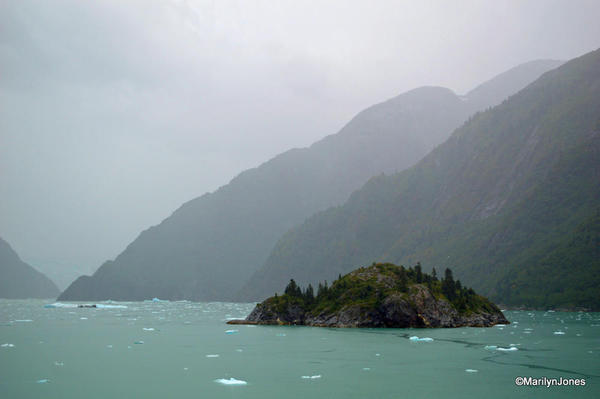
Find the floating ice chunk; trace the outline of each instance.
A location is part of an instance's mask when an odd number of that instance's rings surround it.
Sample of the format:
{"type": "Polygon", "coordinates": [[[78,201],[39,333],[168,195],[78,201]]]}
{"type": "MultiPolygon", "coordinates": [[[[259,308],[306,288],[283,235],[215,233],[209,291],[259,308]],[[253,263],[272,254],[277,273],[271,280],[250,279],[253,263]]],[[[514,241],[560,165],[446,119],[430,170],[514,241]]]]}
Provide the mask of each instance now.
{"type": "Polygon", "coordinates": [[[364,371],[369,371],[372,369],[368,367],[365,367],[361,369],[364,371]]]}
{"type": "Polygon", "coordinates": [[[217,358],[221,356],[218,354],[209,354],[205,356],[208,358],[217,358]]]}
{"type": "Polygon", "coordinates": [[[512,351],[518,351],[518,348],[516,347],[502,348],[504,347],[499,347],[495,350],[507,352],[512,351]]]}
{"type": "Polygon", "coordinates": [[[1,345],[0,346],[0,347],[11,348],[15,347],[15,345],[11,343],[5,343],[1,345]]]}
{"type": "Polygon", "coordinates": [[[487,350],[495,350],[499,348],[495,345],[486,345],[485,348],[487,350]]]}
{"type": "Polygon", "coordinates": [[[284,337],[287,335],[284,333],[279,333],[277,334],[276,335],[276,336],[280,337],[284,337]]]}
{"type": "Polygon", "coordinates": [[[50,304],[46,304],[45,303],[44,308],[75,308],[79,305],[75,304],[68,304],[57,302],[56,303],[50,304]]]}
{"type": "Polygon", "coordinates": [[[114,346],[110,344],[106,346],[107,348],[112,349],[113,347],[114,346]]]}
{"type": "Polygon", "coordinates": [[[34,320],[28,319],[22,319],[18,320],[14,320],[14,322],[31,322],[34,320]]]}
{"type": "Polygon", "coordinates": [[[305,379],[320,379],[321,377],[321,375],[314,375],[312,376],[303,376],[300,378],[305,379]]]}
{"type": "Polygon", "coordinates": [[[51,381],[48,379],[42,379],[38,380],[35,382],[40,384],[43,383],[47,383],[51,381]]]}
{"type": "Polygon", "coordinates": [[[138,341],[135,341],[134,344],[144,344],[144,341],[142,340],[138,341]]]}
{"type": "Polygon", "coordinates": [[[161,300],[159,298],[155,297],[152,299],[152,302],[161,302],[161,300]]]}
{"type": "Polygon", "coordinates": [[[552,334],[557,335],[565,335],[565,332],[561,331],[556,331],[552,334]]]}
{"type": "Polygon", "coordinates": [[[476,373],[479,371],[475,369],[465,369],[465,372],[470,373],[476,373]]]}
{"type": "Polygon", "coordinates": [[[380,353],[376,353],[375,356],[379,357],[380,355],[381,357],[380,353]]]}
{"type": "Polygon", "coordinates": [[[155,331],[155,329],[153,328],[145,328],[144,326],[143,330],[146,331],[155,331]]]}
{"type": "Polygon", "coordinates": [[[433,338],[427,337],[420,338],[416,336],[412,336],[408,339],[411,341],[416,342],[432,342],[433,340],[433,338]]]}
{"type": "Polygon", "coordinates": [[[226,330],[225,333],[228,334],[235,334],[239,332],[239,330],[235,329],[233,330],[226,330]]]}
{"type": "Polygon", "coordinates": [[[523,330],[528,331],[533,331],[533,329],[531,328],[526,328],[523,330]]]}
{"type": "Polygon", "coordinates": [[[497,324],[494,326],[499,327],[503,327],[507,325],[505,324],[497,324]]]}
{"type": "Polygon", "coordinates": [[[236,352],[243,352],[243,349],[236,349],[236,352]]]}
{"type": "Polygon", "coordinates": [[[97,308],[106,309],[123,309],[128,307],[124,305],[119,305],[101,304],[95,304],[96,309],[97,308]]]}
{"type": "Polygon", "coordinates": [[[56,366],[64,366],[64,363],[62,362],[55,361],[54,364],[56,366]]]}
{"type": "Polygon", "coordinates": [[[80,317],[80,320],[88,320],[88,318],[86,317],[80,317]]]}
{"type": "Polygon", "coordinates": [[[226,378],[223,378],[215,380],[215,382],[225,385],[247,385],[247,382],[242,380],[239,380],[234,378],[224,379],[226,378]]]}

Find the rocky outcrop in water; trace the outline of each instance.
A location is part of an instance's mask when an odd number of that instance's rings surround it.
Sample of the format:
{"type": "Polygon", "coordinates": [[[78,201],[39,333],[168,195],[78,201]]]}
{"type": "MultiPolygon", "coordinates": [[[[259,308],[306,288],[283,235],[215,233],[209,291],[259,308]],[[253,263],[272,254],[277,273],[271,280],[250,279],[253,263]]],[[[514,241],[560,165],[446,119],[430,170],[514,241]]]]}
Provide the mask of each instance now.
{"type": "Polygon", "coordinates": [[[245,320],[232,320],[228,324],[301,325],[327,327],[383,327],[394,328],[417,327],[484,327],[510,323],[498,308],[488,300],[478,295],[472,290],[461,286],[459,281],[454,281],[450,272],[444,279],[440,280],[432,276],[422,273],[420,265],[408,269],[390,264],[380,264],[365,268],[361,268],[335,281],[331,288],[321,285],[316,297],[311,297],[312,287],[307,288],[303,293],[292,280],[284,295],[272,297],[258,304],[245,320]]]}

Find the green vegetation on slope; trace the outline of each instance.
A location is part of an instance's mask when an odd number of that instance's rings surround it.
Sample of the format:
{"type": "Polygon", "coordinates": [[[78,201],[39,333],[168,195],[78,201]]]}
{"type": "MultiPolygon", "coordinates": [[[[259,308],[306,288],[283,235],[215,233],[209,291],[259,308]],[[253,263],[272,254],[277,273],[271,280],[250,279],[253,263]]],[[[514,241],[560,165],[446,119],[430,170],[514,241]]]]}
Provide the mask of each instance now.
{"type": "Polygon", "coordinates": [[[362,267],[344,276],[339,276],[330,287],[326,283],[319,283],[316,293],[310,283],[303,291],[292,278],[282,295],[275,295],[267,300],[266,304],[273,308],[276,312],[283,313],[292,305],[296,305],[305,311],[315,316],[324,313],[332,314],[347,306],[356,306],[366,309],[376,309],[387,296],[398,293],[407,298],[410,287],[416,284],[421,284],[427,287],[437,299],[446,299],[461,314],[468,314],[479,311],[494,312],[498,311],[497,307],[487,299],[476,294],[474,290],[463,286],[459,280],[454,280],[451,269],[446,269],[444,276],[440,281],[437,276],[434,268],[432,274],[424,273],[420,264],[407,268],[387,263],[381,263],[366,267],[362,267]]]}
{"type": "Polygon", "coordinates": [[[373,260],[409,264],[419,260],[442,269],[450,267],[460,273],[466,282],[496,302],[510,305],[600,308],[600,272],[594,244],[598,242],[597,230],[592,229],[600,200],[600,49],[547,73],[535,82],[497,107],[474,116],[448,140],[433,151],[414,167],[398,174],[373,178],[344,205],[319,213],[284,235],[275,247],[263,268],[254,275],[246,287],[249,298],[262,298],[285,283],[284,276],[295,276],[303,284],[331,278],[373,260]]]}

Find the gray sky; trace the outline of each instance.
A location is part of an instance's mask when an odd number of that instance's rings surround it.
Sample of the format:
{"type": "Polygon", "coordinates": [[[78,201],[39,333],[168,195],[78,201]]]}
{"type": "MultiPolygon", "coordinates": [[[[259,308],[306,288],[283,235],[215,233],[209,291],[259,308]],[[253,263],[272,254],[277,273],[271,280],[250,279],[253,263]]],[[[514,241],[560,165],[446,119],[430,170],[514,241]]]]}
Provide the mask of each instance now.
{"type": "Polygon", "coordinates": [[[0,233],[25,260],[37,266],[58,265],[89,271],[115,256],[144,229],[161,221],[182,203],[228,182],[234,175],[292,147],[305,146],[336,131],[360,109],[421,85],[441,85],[462,93],[494,75],[523,62],[539,58],[568,59],[600,47],[600,1],[536,1],[214,1],[102,1],[0,0],[0,233]]]}

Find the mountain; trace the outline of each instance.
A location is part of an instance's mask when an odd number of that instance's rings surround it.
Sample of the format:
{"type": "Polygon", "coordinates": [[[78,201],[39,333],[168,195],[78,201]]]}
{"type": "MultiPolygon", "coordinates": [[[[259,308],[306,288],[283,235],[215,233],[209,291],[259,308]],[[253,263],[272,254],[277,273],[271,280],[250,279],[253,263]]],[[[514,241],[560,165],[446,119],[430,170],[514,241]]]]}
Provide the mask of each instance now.
{"type": "Polygon", "coordinates": [[[496,302],[515,306],[600,308],[600,61],[599,49],[547,73],[518,93],[494,108],[475,115],[446,141],[413,167],[397,174],[375,177],[353,194],[345,204],[317,214],[287,233],[280,239],[263,267],[251,279],[241,293],[244,299],[259,299],[283,288],[291,275],[302,284],[332,279],[361,265],[377,260],[409,265],[419,261],[440,269],[450,267],[463,277],[464,281],[496,302]]]}
{"type": "Polygon", "coordinates": [[[362,267],[336,280],[331,287],[320,285],[316,297],[310,284],[304,291],[292,279],[281,296],[276,295],[258,304],[245,320],[230,320],[227,324],[292,325],[303,325],[321,327],[364,327],[415,328],[466,327],[488,327],[498,324],[505,324],[509,323],[498,307],[485,298],[478,295],[471,289],[454,280],[451,270],[447,269],[443,280],[439,280],[434,276],[423,273],[420,264],[408,269],[391,264],[374,264],[368,267],[362,267]]]}
{"type": "Polygon", "coordinates": [[[39,272],[29,265],[21,260],[17,254],[6,241],[0,238],[0,298],[18,299],[33,298],[57,298],[59,291],[55,284],[43,274],[39,272]]]}
{"type": "MultiPolygon", "coordinates": [[[[247,170],[213,193],[207,194],[186,203],[160,224],[145,231],[113,261],[106,262],[91,276],[81,276],[60,296],[60,300],[141,300],[147,298],[206,300],[231,300],[244,283],[263,263],[281,235],[314,213],[345,201],[351,192],[363,185],[371,177],[382,172],[392,173],[412,165],[445,139],[477,109],[483,109],[494,104],[499,94],[495,91],[488,100],[485,95],[487,88],[476,89],[477,98],[459,97],[448,89],[437,87],[423,87],[408,92],[362,111],[336,134],[327,137],[307,148],[290,150],[253,169],[247,170]]],[[[512,87],[513,81],[534,80],[542,70],[554,68],[559,61],[538,61],[539,71],[527,66],[515,68],[497,79],[490,87],[512,87]]]]}

